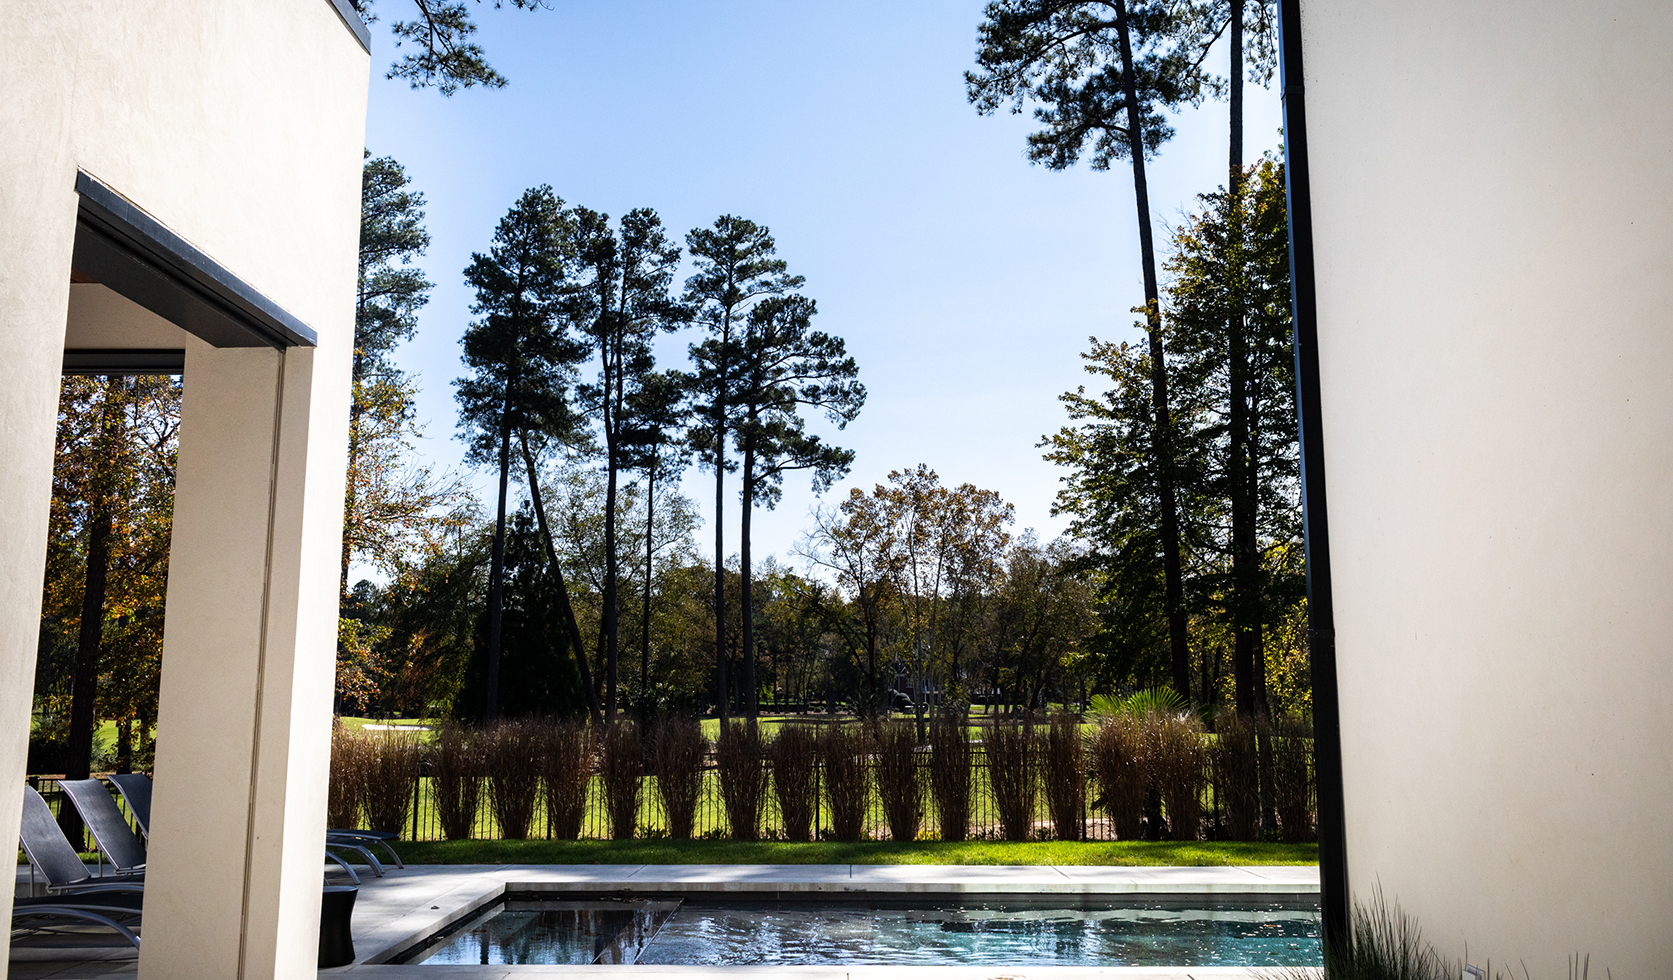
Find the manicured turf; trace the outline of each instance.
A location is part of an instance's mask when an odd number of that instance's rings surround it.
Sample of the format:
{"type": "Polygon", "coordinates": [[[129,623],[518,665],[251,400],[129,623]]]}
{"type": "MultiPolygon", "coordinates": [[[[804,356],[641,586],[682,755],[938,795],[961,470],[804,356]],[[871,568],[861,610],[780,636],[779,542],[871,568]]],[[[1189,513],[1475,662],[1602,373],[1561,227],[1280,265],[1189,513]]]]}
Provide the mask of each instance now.
{"type": "Polygon", "coordinates": [[[1180,866],[1255,865],[1317,865],[1317,845],[1235,842],[1004,842],[989,841],[892,843],[879,841],[794,843],[783,842],[685,841],[656,839],[619,841],[437,841],[397,843],[402,859],[410,864],[902,864],[1180,866]]]}

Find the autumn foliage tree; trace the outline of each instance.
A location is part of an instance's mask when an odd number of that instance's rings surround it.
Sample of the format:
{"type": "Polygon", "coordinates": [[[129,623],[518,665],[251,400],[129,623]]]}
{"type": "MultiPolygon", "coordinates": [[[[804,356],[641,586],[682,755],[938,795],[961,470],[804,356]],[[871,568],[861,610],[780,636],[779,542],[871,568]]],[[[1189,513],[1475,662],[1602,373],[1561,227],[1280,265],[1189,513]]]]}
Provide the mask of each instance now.
{"type": "Polygon", "coordinates": [[[148,742],[156,711],[181,396],[179,380],[165,377],[68,377],[62,387],[43,606],[42,649],[36,680],[47,717],[64,719],[63,771],[74,779],[87,777],[92,759],[94,730],[100,717],[117,720],[117,767],[125,769],[148,742]]]}

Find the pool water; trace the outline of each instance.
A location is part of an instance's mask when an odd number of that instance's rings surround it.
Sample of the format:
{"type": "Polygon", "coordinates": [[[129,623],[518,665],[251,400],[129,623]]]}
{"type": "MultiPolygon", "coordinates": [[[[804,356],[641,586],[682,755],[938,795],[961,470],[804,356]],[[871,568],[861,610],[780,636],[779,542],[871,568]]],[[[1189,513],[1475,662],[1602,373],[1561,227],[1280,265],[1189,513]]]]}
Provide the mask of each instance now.
{"type": "Polygon", "coordinates": [[[1317,911],[1281,905],[1143,904],[1123,907],[945,901],[690,901],[641,899],[557,901],[511,899],[488,908],[404,960],[429,964],[634,964],[774,965],[1187,966],[1317,966],[1321,959],[1317,911]]]}

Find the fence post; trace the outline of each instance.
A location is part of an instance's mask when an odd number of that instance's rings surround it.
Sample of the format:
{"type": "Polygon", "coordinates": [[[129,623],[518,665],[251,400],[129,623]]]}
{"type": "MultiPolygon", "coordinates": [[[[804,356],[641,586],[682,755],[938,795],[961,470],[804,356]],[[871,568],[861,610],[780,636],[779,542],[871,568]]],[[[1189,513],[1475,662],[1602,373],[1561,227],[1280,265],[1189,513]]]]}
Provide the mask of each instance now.
{"type": "Polygon", "coordinates": [[[412,804],[412,829],[410,839],[414,841],[418,840],[420,793],[424,776],[422,763],[420,764],[418,774],[416,778],[412,804]]]}

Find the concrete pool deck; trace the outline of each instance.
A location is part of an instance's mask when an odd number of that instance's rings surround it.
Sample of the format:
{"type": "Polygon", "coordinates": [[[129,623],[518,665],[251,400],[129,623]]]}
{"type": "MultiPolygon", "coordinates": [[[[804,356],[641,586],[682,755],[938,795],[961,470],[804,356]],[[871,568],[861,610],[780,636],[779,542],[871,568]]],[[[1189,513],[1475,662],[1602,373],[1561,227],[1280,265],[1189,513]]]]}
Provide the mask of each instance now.
{"type": "MultiPolygon", "coordinates": [[[[406,980],[460,978],[624,977],[671,980],[781,976],[802,980],[873,980],[887,976],[929,980],[1122,978],[1126,980],[1269,977],[1272,971],[1231,967],[901,967],[879,966],[722,967],[690,966],[464,966],[388,965],[383,962],[508,891],[594,894],[623,891],[762,898],[817,895],[857,898],[870,894],[983,897],[1014,895],[1152,900],[1195,896],[1304,901],[1318,894],[1318,868],[1311,866],[1183,867],[859,865],[433,865],[391,869],[383,879],[364,876],[353,919],[357,963],[320,972],[319,976],[406,980]]],[[[14,980],[71,980],[136,976],[137,958],[131,950],[71,951],[13,950],[8,976],[14,980]]]]}

